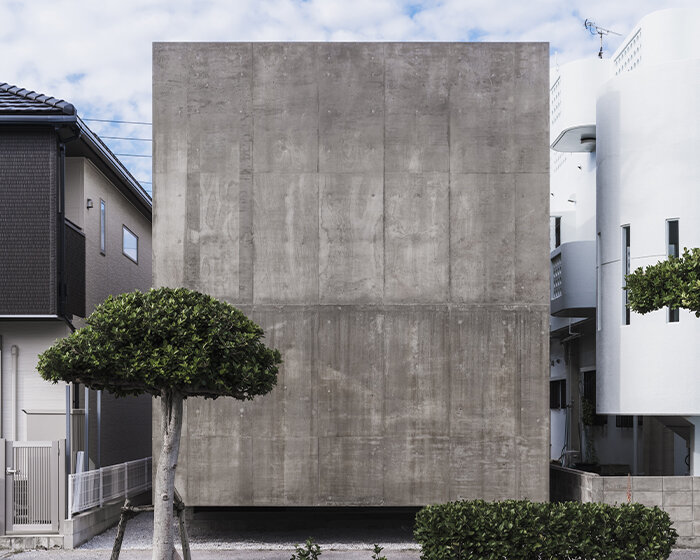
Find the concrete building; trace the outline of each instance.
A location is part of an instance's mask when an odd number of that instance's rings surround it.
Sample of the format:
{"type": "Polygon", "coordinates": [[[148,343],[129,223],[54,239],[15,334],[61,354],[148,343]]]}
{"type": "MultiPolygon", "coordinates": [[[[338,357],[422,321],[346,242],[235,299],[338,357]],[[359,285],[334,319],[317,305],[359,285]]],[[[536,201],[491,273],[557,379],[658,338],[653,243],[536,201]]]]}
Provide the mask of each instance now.
{"type": "Polygon", "coordinates": [[[57,533],[64,531],[66,475],[79,468],[92,469],[150,455],[150,397],[116,399],[107,393],[99,394],[79,386],[53,385],[41,379],[36,370],[38,355],[83,322],[83,318],[108,295],[151,287],[151,199],[129,172],[78,116],[74,107],[67,102],[6,84],[0,84],[0,369],[0,441],[8,448],[0,453],[0,534],[57,533]],[[43,471],[35,464],[46,450],[36,443],[61,441],[61,457],[56,467],[59,471],[43,471]],[[33,486],[23,462],[34,452],[33,472],[41,472],[38,489],[33,486]],[[32,501],[37,494],[54,499],[39,506],[32,501]],[[84,464],[76,465],[77,451],[84,451],[84,464]],[[40,485],[53,480],[50,490],[40,485]]]}
{"type": "Polygon", "coordinates": [[[281,351],[284,360],[277,386],[270,395],[245,403],[228,399],[187,401],[176,484],[188,506],[413,506],[459,498],[529,498],[546,501],[549,428],[546,408],[548,288],[547,234],[548,192],[547,44],[253,43],[155,43],[153,55],[154,143],[154,284],[199,289],[235,304],[264,328],[267,342],[281,351]]]}
{"type": "Polygon", "coordinates": [[[652,264],[687,247],[700,247],[700,204],[696,186],[700,178],[695,149],[699,141],[700,110],[696,101],[700,77],[700,48],[694,28],[700,18],[698,10],[666,10],[652,13],[641,20],[610,59],[592,59],[566,64],[553,73],[551,92],[552,201],[553,249],[551,256],[552,270],[551,376],[552,380],[552,459],[562,458],[564,463],[597,462],[611,474],[700,475],[696,424],[700,411],[700,385],[696,376],[700,322],[689,312],[665,309],[643,317],[627,310],[623,276],[638,267],[652,264]]]}

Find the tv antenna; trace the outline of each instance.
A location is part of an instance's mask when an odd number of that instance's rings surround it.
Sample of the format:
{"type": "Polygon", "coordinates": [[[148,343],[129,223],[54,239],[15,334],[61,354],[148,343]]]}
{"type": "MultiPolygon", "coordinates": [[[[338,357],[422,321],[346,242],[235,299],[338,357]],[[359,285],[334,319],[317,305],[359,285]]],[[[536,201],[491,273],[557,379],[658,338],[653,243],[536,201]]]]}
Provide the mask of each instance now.
{"type": "Polygon", "coordinates": [[[621,34],[608,29],[603,28],[597,25],[592,20],[586,19],[584,23],[585,28],[593,35],[599,34],[600,38],[600,49],[598,55],[599,58],[603,59],[603,36],[606,35],[611,34],[620,36],[621,34]]]}

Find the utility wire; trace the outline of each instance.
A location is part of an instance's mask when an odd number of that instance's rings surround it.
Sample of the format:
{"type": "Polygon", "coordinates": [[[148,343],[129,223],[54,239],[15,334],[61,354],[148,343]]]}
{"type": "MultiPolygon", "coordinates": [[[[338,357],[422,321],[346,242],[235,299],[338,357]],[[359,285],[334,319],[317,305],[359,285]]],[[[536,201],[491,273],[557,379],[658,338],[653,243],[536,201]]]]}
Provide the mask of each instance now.
{"type": "Polygon", "coordinates": [[[126,140],[129,141],[141,141],[152,142],[152,139],[148,138],[140,138],[124,137],[110,136],[106,136],[100,135],[101,138],[106,139],[126,140]]]}
{"type": "Polygon", "coordinates": [[[150,126],[153,124],[149,122],[132,121],[112,120],[108,119],[86,118],[82,118],[83,121],[103,122],[110,123],[128,124],[143,125],[150,126]]]}
{"type": "Polygon", "coordinates": [[[151,155],[133,154],[123,154],[115,153],[114,155],[121,157],[135,157],[146,158],[150,158],[152,157],[151,155]]]}

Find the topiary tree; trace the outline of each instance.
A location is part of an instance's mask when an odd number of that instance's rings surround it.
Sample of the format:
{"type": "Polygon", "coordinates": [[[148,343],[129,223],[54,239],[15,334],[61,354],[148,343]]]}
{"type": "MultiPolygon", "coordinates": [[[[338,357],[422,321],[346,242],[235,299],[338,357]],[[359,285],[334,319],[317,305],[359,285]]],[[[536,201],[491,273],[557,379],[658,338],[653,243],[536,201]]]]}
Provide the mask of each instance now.
{"type": "Polygon", "coordinates": [[[638,313],[643,314],[666,307],[687,309],[693,312],[700,318],[700,248],[685,249],[681,257],[670,257],[653,265],[637,269],[626,278],[626,288],[628,292],[630,309],[638,313]]]}
{"type": "Polygon", "coordinates": [[[276,383],[277,366],[281,363],[280,352],[267,348],[261,341],[264,331],[233,306],[203,294],[185,289],[158,288],[145,293],[135,292],[107,298],[86,320],[87,326],[60,340],[39,357],[38,371],[43,378],[55,383],[60,381],[81,383],[93,389],[109,391],[119,396],[147,393],[160,398],[162,447],[155,478],[153,560],[170,560],[174,554],[173,513],[174,480],[181,435],[183,400],[190,396],[213,398],[227,395],[244,401],[269,392],[276,383]]]}

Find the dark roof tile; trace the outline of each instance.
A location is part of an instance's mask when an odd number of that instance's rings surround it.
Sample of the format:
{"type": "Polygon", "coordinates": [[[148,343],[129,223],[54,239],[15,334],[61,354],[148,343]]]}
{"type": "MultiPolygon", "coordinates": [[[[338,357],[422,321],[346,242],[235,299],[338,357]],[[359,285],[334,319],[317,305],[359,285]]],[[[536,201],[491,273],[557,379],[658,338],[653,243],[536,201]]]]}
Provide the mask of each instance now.
{"type": "Polygon", "coordinates": [[[73,105],[62,100],[22,88],[5,83],[0,83],[0,114],[54,114],[75,115],[76,111],[73,105]]]}

